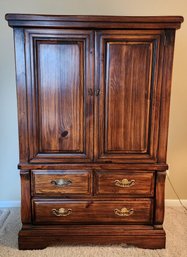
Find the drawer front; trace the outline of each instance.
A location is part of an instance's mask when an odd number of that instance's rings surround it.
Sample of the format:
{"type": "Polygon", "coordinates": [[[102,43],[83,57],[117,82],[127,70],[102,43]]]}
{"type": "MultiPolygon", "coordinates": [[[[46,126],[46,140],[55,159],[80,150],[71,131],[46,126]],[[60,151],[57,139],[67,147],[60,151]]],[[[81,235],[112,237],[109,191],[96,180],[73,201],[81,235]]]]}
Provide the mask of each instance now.
{"type": "Polygon", "coordinates": [[[151,199],[132,200],[128,199],[123,201],[80,201],[46,200],[33,200],[33,219],[35,224],[67,224],[76,223],[91,224],[105,223],[112,224],[110,223],[137,224],[152,224],[152,212],[153,206],[151,199]]]}
{"type": "Polygon", "coordinates": [[[89,195],[91,192],[91,185],[92,187],[91,178],[92,174],[91,171],[84,171],[80,170],[74,171],[69,170],[63,171],[41,171],[35,170],[37,171],[32,171],[32,187],[33,195],[59,196],[72,194],[76,194],[89,195]]]}
{"type": "Polygon", "coordinates": [[[154,195],[154,172],[146,172],[124,171],[97,171],[99,172],[95,172],[95,194],[98,195],[110,195],[117,196],[122,195],[146,197],[150,197],[154,195]]]}

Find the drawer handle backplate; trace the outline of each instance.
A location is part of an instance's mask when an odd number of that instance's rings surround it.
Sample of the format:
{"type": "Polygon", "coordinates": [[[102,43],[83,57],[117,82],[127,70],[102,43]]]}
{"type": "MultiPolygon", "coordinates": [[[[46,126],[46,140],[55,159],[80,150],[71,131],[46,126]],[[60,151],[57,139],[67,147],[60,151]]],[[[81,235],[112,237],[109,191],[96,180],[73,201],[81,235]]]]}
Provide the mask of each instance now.
{"type": "Polygon", "coordinates": [[[72,184],[72,181],[68,179],[60,179],[56,180],[52,180],[51,183],[52,184],[56,186],[61,187],[68,186],[72,184]]]}
{"type": "Polygon", "coordinates": [[[130,187],[134,185],[135,185],[135,180],[129,180],[125,178],[125,179],[120,180],[116,180],[114,181],[115,185],[119,187],[124,187],[122,188],[126,187],[130,187]]]}
{"type": "Polygon", "coordinates": [[[72,209],[69,209],[61,208],[59,209],[52,209],[52,213],[56,216],[67,216],[71,214],[72,213],[72,209]]]}
{"type": "Polygon", "coordinates": [[[121,209],[122,210],[116,209],[114,211],[114,213],[119,216],[129,216],[133,214],[134,212],[134,210],[132,209],[128,209],[125,207],[121,209]]]}

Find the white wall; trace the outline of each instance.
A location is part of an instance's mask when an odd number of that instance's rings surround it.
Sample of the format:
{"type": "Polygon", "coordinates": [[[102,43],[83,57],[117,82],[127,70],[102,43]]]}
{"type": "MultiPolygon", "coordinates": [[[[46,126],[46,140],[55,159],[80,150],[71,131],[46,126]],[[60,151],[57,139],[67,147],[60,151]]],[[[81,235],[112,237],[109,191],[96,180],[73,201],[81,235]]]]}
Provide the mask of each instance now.
{"type": "MultiPolygon", "coordinates": [[[[0,0],[0,17],[1,21],[0,26],[0,200],[20,200],[20,192],[19,177],[17,169],[18,157],[17,117],[16,104],[15,76],[14,69],[13,42],[12,29],[8,27],[7,23],[4,19],[5,13],[10,12],[24,13],[69,14],[118,15],[182,15],[187,18],[187,0],[181,0],[177,1],[171,0],[140,0],[116,0],[114,1],[106,0],[22,0],[0,0]]],[[[187,45],[187,20],[182,26],[181,30],[177,31],[174,63],[173,82],[170,123],[170,127],[168,153],[168,162],[170,165],[170,176],[173,183],[181,198],[187,199],[187,75],[187,53],[186,49],[187,45]]],[[[176,198],[170,187],[167,183],[166,190],[166,194],[167,198],[176,198]]]]}

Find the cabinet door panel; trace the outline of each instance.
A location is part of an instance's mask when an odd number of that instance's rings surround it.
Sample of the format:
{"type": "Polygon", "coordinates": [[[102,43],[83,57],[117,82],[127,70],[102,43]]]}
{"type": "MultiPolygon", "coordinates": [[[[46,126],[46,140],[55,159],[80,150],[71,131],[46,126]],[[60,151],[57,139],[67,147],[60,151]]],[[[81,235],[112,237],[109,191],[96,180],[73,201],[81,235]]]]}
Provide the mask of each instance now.
{"type": "Polygon", "coordinates": [[[157,100],[160,94],[160,83],[158,71],[159,58],[159,54],[161,41],[161,36],[158,32],[152,35],[150,31],[142,35],[131,31],[127,32],[120,31],[110,32],[103,31],[97,33],[96,39],[97,45],[97,61],[96,68],[98,76],[96,80],[100,90],[100,95],[98,98],[96,106],[96,132],[96,144],[95,157],[101,161],[130,162],[131,160],[138,161],[154,162],[156,157],[157,143],[158,139],[159,111],[159,103],[157,100]]]}
{"type": "Polygon", "coordinates": [[[84,141],[83,134],[84,115],[83,108],[83,85],[82,81],[83,71],[83,63],[81,63],[83,57],[81,52],[83,48],[83,44],[61,43],[50,44],[49,42],[45,43],[41,42],[38,48],[38,64],[39,68],[38,75],[39,79],[38,83],[39,89],[39,98],[40,110],[39,114],[40,130],[40,151],[47,152],[69,151],[70,152],[83,152],[84,141]]]}
{"type": "Polygon", "coordinates": [[[80,161],[88,161],[92,159],[92,153],[93,149],[92,142],[92,98],[87,93],[89,88],[93,88],[92,71],[92,66],[93,58],[91,53],[92,43],[92,32],[76,31],[69,31],[57,30],[49,32],[47,36],[40,31],[31,31],[27,32],[28,43],[27,48],[27,63],[31,72],[31,83],[29,84],[30,79],[28,77],[28,86],[30,91],[29,98],[32,108],[29,109],[29,129],[30,139],[36,139],[30,142],[30,162],[57,162],[80,161]]]}

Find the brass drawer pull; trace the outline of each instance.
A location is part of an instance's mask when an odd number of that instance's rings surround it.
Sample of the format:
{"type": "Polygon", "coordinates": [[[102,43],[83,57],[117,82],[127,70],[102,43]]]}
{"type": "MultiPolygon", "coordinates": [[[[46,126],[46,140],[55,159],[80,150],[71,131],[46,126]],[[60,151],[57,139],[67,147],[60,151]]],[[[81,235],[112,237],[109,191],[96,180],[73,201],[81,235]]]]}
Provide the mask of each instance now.
{"type": "Polygon", "coordinates": [[[119,216],[129,216],[133,214],[134,212],[134,210],[133,209],[129,209],[128,211],[128,209],[124,207],[125,208],[120,209],[122,210],[116,209],[115,208],[114,213],[119,216]]]}
{"type": "Polygon", "coordinates": [[[67,216],[71,214],[72,213],[72,209],[69,209],[61,208],[59,209],[52,209],[52,213],[56,216],[67,216]]]}
{"type": "Polygon", "coordinates": [[[122,179],[121,181],[119,180],[115,180],[114,182],[116,186],[121,187],[130,187],[134,185],[135,185],[135,180],[122,179]]]}
{"type": "Polygon", "coordinates": [[[71,180],[63,179],[60,179],[56,180],[52,180],[51,183],[52,184],[59,187],[68,186],[72,184],[72,181],[71,180]]]}

